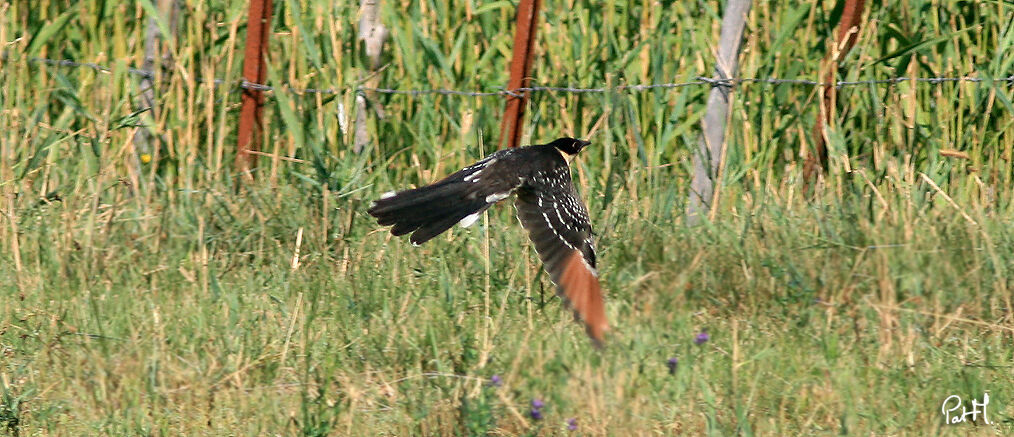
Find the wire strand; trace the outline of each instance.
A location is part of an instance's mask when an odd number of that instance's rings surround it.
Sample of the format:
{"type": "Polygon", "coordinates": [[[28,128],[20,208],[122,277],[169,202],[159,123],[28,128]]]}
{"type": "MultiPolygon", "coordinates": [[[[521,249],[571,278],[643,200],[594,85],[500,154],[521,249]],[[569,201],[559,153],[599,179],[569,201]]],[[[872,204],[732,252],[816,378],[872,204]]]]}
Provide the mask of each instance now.
{"type": "MultiPolygon", "coordinates": [[[[726,87],[734,87],[741,84],[790,85],[818,87],[832,87],[839,88],[878,85],[893,85],[905,82],[911,82],[932,84],[953,83],[982,83],[988,80],[978,77],[903,77],[849,81],[837,81],[832,83],[801,79],[763,78],[738,78],[720,79],[705,77],[696,77],[693,81],[674,83],[621,85],[613,87],[587,88],[556,86],[532,86],[508,90],[502,89],[491,91],[470,91],[447,89],[403,89],[356,87],[343,89],[325,88],[305,88],[279,87],[242,80],[235,86],[241,89],[270,92],[284,91],[300,95],[305,94],[318,94],[335,95],[347,92],[399,95],[445,95],[475,97],[485,97],[496,96],[519,97],[524,93],[538,93],[543,92],[580,94],[584,93],[599,94],[628,91],[639,92],[657,89],[669,89],[704,85],[726,87]]],[[[74,61],[69,59],[61,60],[37,57],[30,57],[26,60],[31,63],[71,68],[86,68],[107,73],[112,72],[113,68],[95,63],[74,61]]],[[[153,80],[157,77],[154,71],[128,67],[127,71],[131,74],[153,80]]],[[[228,84],[226,80],[215,78],[197,78],[196,81],[204,83],[211,82],[218,86],[228,84]]],[[[994,82],[1004,82],[1014,86],[1014,75],[995,79],[994,82]]],[[[5,53],[0,59],[5,63],[11,60],[5,53]]]]}

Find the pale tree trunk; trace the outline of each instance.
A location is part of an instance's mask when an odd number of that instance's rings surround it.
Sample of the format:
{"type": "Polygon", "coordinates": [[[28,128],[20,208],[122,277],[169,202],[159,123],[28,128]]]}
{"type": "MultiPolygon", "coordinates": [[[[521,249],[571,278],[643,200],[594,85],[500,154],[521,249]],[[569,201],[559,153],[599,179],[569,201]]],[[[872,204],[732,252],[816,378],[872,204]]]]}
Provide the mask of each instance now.
{"type": "MultiPolygon", "coordinates": [[[[157,69],[164,70],[164,66],[171,65],[172,61],[171,53],[163,48],[162,41],[168,38],[173,38],[175,35],[162,35],[158,25],[156,17],[149,17],[145,36],[143,70],[155,73],[157,69]]],[[[140,100],[138,104],[138,110],[148,109],[148,113],[141,116],[142,120],[149,120],[153,122],[158,119],[158,113],[156,105],[155,89],[156,85],[154,76],[144,76],[140,82],[140,100]]],[[[133,142],[138,159],[150,159],[153,148],[157,147],[159,138],[150,131],[146,125],[135,131],[133,142]]],[[[160,14],[168,19],[169,28],[171,32],[176,32],[180,11],[179,0],[157,0],[156,6],[160,14]]]]}
{"type": "MultiPolygon", "coordinates": [[[[380,21],[380,0],[360,0],[360,14],[358,39],[365,42],[366,54],[370,61],[369,72],[363,75],[363,83],[369,88],[375,88],[379,80],[376,76],[370,77],[380,66],[382,47],[388,36],[388,30],[380,21]]],[[[367,125],[367,97],[364,91],[356,94],[356,115],[354,141],[353,149],[355,153],[360,153],[370,140],[367,125]]],[[[383,114],[378,104],[374,99],[374,107],[379,115],[383,114]]]]}
{"type": "MultiPolygon", "coordinates": [[[[716,85],[711,88],[705,116],[702,122],[703,134],[697,151],[693,155],[694,174],[686,214],[686,222],[690,225],[699,224],[710,209],[715,207],[716,196],[720,175],[720,164],[722,163],[726,123],[728,117],[731,86],[725,85],[716,85]]],[[[738,57],[745,22],[751,6],[751,0],[728,0],[724,11],[715,71],[715,79],[730,79],[736,76],[738,69],[738,57]]]]}

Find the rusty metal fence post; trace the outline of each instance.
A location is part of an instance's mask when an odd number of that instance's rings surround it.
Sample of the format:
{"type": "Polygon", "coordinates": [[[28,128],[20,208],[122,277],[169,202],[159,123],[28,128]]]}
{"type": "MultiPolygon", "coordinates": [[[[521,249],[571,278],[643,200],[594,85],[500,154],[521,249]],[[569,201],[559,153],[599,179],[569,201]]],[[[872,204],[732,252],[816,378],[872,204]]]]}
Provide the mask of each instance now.
{"type": "MultiPolygon", "coordinates": [[[[825,58],[825,64],[826,72],[822,81],[826,84],[835,83],[840,61],[853,47],[857,41],[862,22],[863,13],[866,0],[846,0],[838,26],[834,45],[825,58]]],[[[818,89],[821,94],[820,105],[818,109],[817,120],[813,130],[814,144],[814,149],[804,162],[804,181],[808,184],[813,184],[821,170],[827,170],[828,160],[826,131],[828,123],[833,118],[833,111],[836,105],[837,90],[836,86],[824,85],[818,89]]]]}
{"type": "MultiPolygon", "coordinates": [[[[516,14],[516,28],[510,72],[510,76],[507,89],[512,90],[527,87],[530,82],[528,75],[531,67],[534,43],[536,35],[538,16],[541,5],[541,0],[520,0],[516,14]]],[[[528,92],[521,92],[516,95],[508,95],[505,112],[502,122],[500,147],[517,147],[520,141],[525,109],[529,94],[528,92]]]]}
{"type": "MultiPolygon", "coordinates": [[[[244,56],[243,77],[244,81],[260,84],[266,83],[267,74],[264,54],[267,50],[273,6],[273,0],[250,0],[246,44],[244,56]]],[[[247,172],[255,167],[255,158],[249,151],[260,151],[263,138],[263,107],[264,95],[262,90],[244,88],[242,94],[242,105],[237,140],[236,168],[241,172],[247,172]]]]}

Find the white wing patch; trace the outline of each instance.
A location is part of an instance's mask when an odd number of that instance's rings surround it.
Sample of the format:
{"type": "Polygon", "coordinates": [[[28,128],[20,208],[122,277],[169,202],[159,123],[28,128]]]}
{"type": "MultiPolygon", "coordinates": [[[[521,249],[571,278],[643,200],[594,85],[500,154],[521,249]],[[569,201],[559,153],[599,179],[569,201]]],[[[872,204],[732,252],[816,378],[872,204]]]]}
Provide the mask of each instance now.
{"type": "Polygon", "coordinates": [[[481,213],[474,213],[466,216],[459,221],[459,225],[464,228],[468,227],[475,223],[479,217],[481,213]]]}
{"type": "Polygon", "coordinates": [[[383,193],[380,197],[380,199],[387,199],[395,196],[396,192],[394,191],[388,191],[390,192],[383,193]]]}
{"type": "Polygon", "coordinates": [[[469,182],[479,182],[478,178],[484,169],[498,160],[496,157],[487,160],[481,161],[467,169],[478,168],[478,170],[464,177],[462,181],[469,182]]]}
{"type": "Polygon", "coordinates": [[[482,169],[481,169],[463,178],[463,181],[468,182],[477,182],[479,181],[478,176],[482,173],[482,169]]]}
{"type": "Polygon", "coordinates": [[[496,193],[486,196],[485,201],[488,203],[494,203],[504,199],[510,196],[511,192],[505,192],[503,193],[496,193]]]}
{"type": "Polygon", "coordinates": [[[598,277],[598,271],[588,263],[584,256],[581,256],[580,259],[585,268],[595,277],[598,277]]]}

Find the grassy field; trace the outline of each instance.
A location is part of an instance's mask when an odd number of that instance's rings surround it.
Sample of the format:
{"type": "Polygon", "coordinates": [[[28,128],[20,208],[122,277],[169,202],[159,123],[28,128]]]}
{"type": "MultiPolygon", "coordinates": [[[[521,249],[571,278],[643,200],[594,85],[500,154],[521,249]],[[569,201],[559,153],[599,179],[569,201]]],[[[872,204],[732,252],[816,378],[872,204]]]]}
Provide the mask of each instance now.
{"type": "MultiPolygon", "coordinates": [[[[596,350],[562,307],[509,205],[495,208],[474,228],[453,230],[418,249],[376,227],[364,210],[381,192],[434,180],[496,148],[502,101],[499,97],[370,95],[372,144],[361,154],[351,153],[350,119],[364,56],[355,42],[356,2],[277,1],[269,64],[271,85],[337,89],[337,95],[274,93],[268,99],[265,154],[252,181],[233,171],[245,13],[244,2],[186,1],[176,39],[165,47],[175,61],[159,69],[156,114],[136,112],[139,79],[125,69],[141,65],[150,2],[41,0],[0,2],[0,85],[0,434],[23,435],[734,435],[994,435],[1014,433],[1014,109],[1011,83],[993,82],[1014,72],[1014,5],[1009,1],[905,1],[876,4],[840,78],[973,76],[984,81],[844,87],[829,130],[830,168],[815,186],[802,183],[802,151],[810,147],[818,94],[808,86],[745,84],[735,90],[719,205],[709,223],[694,228],[683,225],[692,149],[696,144],[706,87],[592,94],[537,93],[530,104],[525,142],[544,142],[565,134],[592,139],[573,172],[596,226],[603,284],[613,327],[604,350],[596,350]],[[987,393],[989,422],[945,424],[941,403],[958,394],[966,407],[987,393]],[[45,66],[29,57],[67,58],[110,65],[112,72],[45,66]],[[132,139],[143,124],[163,139],[145,156],[132,139]],[[529,414],[535,399],[544,402],[541,421],[529,414]],[[219,88],[198,78],[224,78],[219,88]]],[[[622,84],[680,82],[710,73],[722,2],[572,2],[546,6],[534,68],[535,84],[598,87],[622,84]]],[[[392,32],[376,82],[384,88],[493,90],[506,84],[514,3],[432,1],[384,4],[383,19],[392,32]]],[[[800,6],[761,0],[750,13],[741,65],[742,76],[817,79],[836,15],[832,1],[800,6]]]]}

